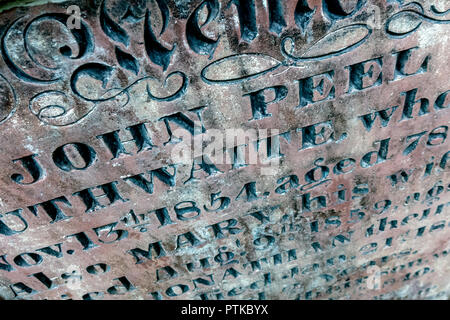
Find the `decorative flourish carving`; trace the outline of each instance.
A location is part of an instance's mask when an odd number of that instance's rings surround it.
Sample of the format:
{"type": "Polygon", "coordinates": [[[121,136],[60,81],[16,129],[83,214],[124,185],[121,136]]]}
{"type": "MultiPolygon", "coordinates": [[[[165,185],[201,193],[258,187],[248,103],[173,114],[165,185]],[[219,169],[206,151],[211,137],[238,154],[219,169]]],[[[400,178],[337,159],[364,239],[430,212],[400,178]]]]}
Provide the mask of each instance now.
{"type": "Polygon", "coordinates": [[[247,53],[245,54],[241,54],[229,56],[215,61],[206,66],[201,73],[202,79],[208,83],[212,84],[216,83],[221,84],[225,84],[238,83],[250,79],[258,77],[266,73],[273,71],[282,65],[281,62],[267,55],[258,53],[247,53]]]}
{"type": "MultiPolygon", "coordinates": [[[[144,32],[144,36],[145,48],[148,56],[152,62],[162,67],[164,71],[167,69],[170,63],[171,57],[176,47],[176,44],[173,45],[171,49],[169,49],[158,40],[152,26],[151,16],[151,12],[147,9],[145,16],[144,32]]],[[[163,25],[160,34],[164,32],[168,22],[169,16],[169,12],[167,6],[164,1],[158,0],[157,3],[162,17],[163,25]]]]}
{"type": "Polygon", "coordinates": [[[103,1],[100,8],[100,13],[99,17],[100,25],[104,33],[109,37],[115,41],[122,43],[128,48],[129,42],[129,37],[126,31],[117,23],[110,17],[106,9],[106,1],[103,1]]]}
{"type": "Polygon", "coordinates": [[[130,54],[122,50],[118,47],[116,45],[115,50],[115,52],[117,60],[120,66],[123,68],[133,72],[137,76],[139,72],[139,62],[130,54]]]}
{"type": "Polygon", "coordinates": [[[158,82],[161,86],[165,87],[169,79],[177,75],[181,78],[181,83],[174,89],[172,85],[167,92],[164,92],[162,97],[152,94],[148,84],[147,85],[147,93],[150,98],[157,101],[171,101],[180,97],[185,93],[188,83],[188,78],[184,73],[177,71],[170,74],[162,81],[152,76],[147,76],[137,79],[126,87],[122,88],[115,88],[107,89],[107,85],[113,77],[114,67],[100,63],[88,63],[75,70],[70,81],[72,91],[83,100],[98,103],[113,100],[124,94],[129,97],[129,92],[132,87],[141,82],[150,80],[158,82]],[[82,86],[87,87],[86,90],[80,89],[79,83],[82,82],[82,86]],[[101,85],[100,89],[97,85],[99,81],[101,85]],[[92,96],[93,92],[96,96],[92,96]]]}
{"type": "Polygon", "coordinates": [[[16,109],[16,98],[15,93],[13,88],[4,76],[0,74],[0,124],[4,122],[11,117],[14,113],[16,109]]]}
{"type": "MultiPolygon", "coordinates": [[[[90,78],[101,82],[101,86],[106,92],[106,87],[110,79],[111,79],[114,68],[108,65],[100,63],[87,63],[78,68],[74,71],[70,80],[70,86],[73,92],[79,97],[86,101],[99,102],[106,101],[115,97],[102,98],[98,96],[104,96],[99,94],[98,90],[88,90],[98,94],[94,97],[89,97],[80,91],[78,84],[80,78],[84,77],[86,81],[90,80],[85,78],[90,78]]],[[[88,82],[88,88],[95,87],[94,83],[88,82]]]]}
{"type": "MultiPolygon", "coordinates": [[[[234,55],[221,58],[203,68],[201,75],[204,81],[211,84],[228,84],[240,82],[255,78],[272,71],[282,65],[294,67],[301,62],[320,60],[338,56],[356,49],[367,41],[373,32],[371,23],[358,23],[350,24],[331,31],[305,48],[303,38],[299,38],[289,35],[281,40],[281,52],[286,57],[286,61],[281,62],[267,55],[249,54],[234,55]],[[269,65],[265,68],[261,61],[267,62],[271,61],[274,65],[269,65]],[[240,77],[239,72],[246,74],[240,77]]],[[[386,33],[392,37],[404,37],[416,31],[424,21],[435,23],[448,23],[450,20],[439,19],[425,14],[422,6],[416,1],[403,6],[405,9],[395,13],[386,21],[386,33]]],[[[346,2],[339,0],[323,0],[322,11],[332,22],[353,16],[365,8],[366,0],[357,0],[346,2]]],[[[295,22],[304,37],[305,29],[311,24],[316,8],[311,8],[306,0],[299,0],[295,9],[295,22]]],[[[434,15],[441,16],[447,14],[450,10],[440,11],[434,6],[429,9],[434,15]]]]}
{"type": "MultiPolygon", "coordinates": [[[[68,14],[56,12],[41,14],[35,17],[24,16],[16,19],[7,26],[0,40],[1,55],[6,66],[20,81],[38,86],[46,85],[44,92],[35,90],[29,102],[29,109],[38,119],[48,125],[59,126],[71,125],[85,118],[100,104],[107,101],[117,100],[125,106],[130,100],[130,89],[138,83],[145,82],[149,99],[157,101],[171,101],[179,98],[185,94],[189,82],[187,76],[180,71],[174,71],[157,79],[152,72],[146,76],[145,62],[160,67],[165,71],[169,68],[171,57],[176,47],[175,43],[169,50],[159,37],[168,29],[170,18],[170,10],[165,0],[154,0],[149,4],[155,4],[152,11],[146,7],[147,2],[133,4],[122,1],[116,1],[112,12],[108,0],[104,0],[100,5],[98,18],[100,27],[112,43],[117,65],[106,63],[98,59],[90,60],[95,50],[94,36],[88,23],[81,21],[79,29],[67,28],[68,14]],[[135,29],[130,29],[140,27],[144,46],[149,60],[140,59],[135,47],[135,29]],[[129,77],[123,76],[122,68],[129,77]],[[160,26],[158,31],[154,30],[156,26],[160,26]]],[[[0,75],[0,123],[6,120],[15,112],[15,92],[5,77],[0,75]]]]}
{"type": "MultiPolygon", "coordinates": [[[[367,40],[370,36],[372,31],[368,24],[362,23],[355,23],[333,30],[314,42],[308,49],[301,46],[296,45],[296,41],[293,36],[288,36],[283,39],[281,43],[281,51],[287,57],[297,62],[299,61],[316,60],[327,58],[348,52],[355,49],[367,40]]],[[[333,22],[350,17],[361,11],[367,0],[342,1],[340,0],[322,0],[322,13],[333,22]]],[[[306,0],[300,0],[297,4],[295,11],[295,22],[304,36],[305,30],[310,23],[315,12],[316,8],[311,9],[306,0]]]]}
{"type": "MultiPolygon", "coordinates": [[[[392,37],[405,37],[417,31],[424,21],[435,23],[450,23],[450,19],[439,19],[426,15],[422,6],[417,3],[413,3],[416,9],[412,9],[406,8],[394,14],[386,20],[385,29],[387,34],[392,37]]],[[[438,16],[442,16],[447,14],[450,10],[450,9],[442,12],[438,11],[435,6],[431,6],[430,11],[434,14],[438,16]]]]}
{"type": "Polygon", "coordinates": [[[55,126],[67,126],[75,123],[86,117],[89,113],[93,111],[96,105],[91,102],[87,102],[61,91],[51,90],[49,91],[44,91],[31,98],[29,105],[30,111],[41,121],[47,124],[55,126]]]}
{"type": "MultiPolygon", "coordinates": [[[[293,36],[285,36],[281,42],[281,52],[287,59],[282,62],[267,55],[253,53],[228,56],[217,60],[203,68],[201,75],[204,81],[211,84],[232,84],[256,78],[274,70],[282,65],[291,67],[296,65],[300,62],[319,60],[334,57],[352,51],[367,41],[372,33],[371,27],[364,23],[355,23],[333,30],[322,37],[306,48],[298,43],[293,36]]],[[[352,16],[361,11],[367,0],[356,0],[348,3],[338,0],[323,0],[322,11],[332,22],[352,16]]],[[[307,0],[299,0],[295,8],[294,19],[301,35],[305,36],[306,30],[311,23],[317,8],[311,8],[307,0]]],[[[242,12],[244,4],[248,6],[250,2],[234,2],[242,12]]],[[[297,40],[304,40],[303,37],[297,40]]]]}
{"type": "MultiPolygon", "coordinates": [[[[191,7],[192,12],[176,13],[176,19],[186,19],[184,24],[171,23],[173,3],[163,0],[153,0],[147,1],[103,0],[97,9],[98,17],[92,15],[85,20],[81,19],[79,28],[70,28],[66,25],[70,15],[62,12],[37,13],[11,19],[0,38],[0,54],[5,66],[16,79],[31,87],[11,85],[3,71],[0,77],[0,124],[12,116],[16,107],[15,90],[27,89],[30,112],[47,125],[59,126],[72,125],[83,119],[102,103],[116,101],[123,107],[133,100],[129,96],[137,91],[130,89],[143,82],[145,95],[150,101],[169,102],[180,98],[187,93],[190,78],[176,66],[174,58],[183,59],[186,52],[176,44],[182,43],[195,55],[205,55],[211,60],[221,44],[221,38],[224,28],[217,28],[216,23],[223,22],[222,10],[226,11],[231,7],[237,10],[240,32],[236,35],[245,52],[219,58],[203,67],[200,73],[201,78],[205,83],[228,85],[251,80],[277,70],[284,70],[308,62],[335,57],[357,49],[369,40],[375,27],[371,23],[361,20],[373,6],[367,5],[368,0],[322,0],[322,5],[306,0],[298,0],[290,11],[283,1],[273,0],[266,1],[268,23],[265,38],[259,36],[263,27],[259,21],[265,17],[257,12],[259,5],[253,0],[230,0],[226,6],[220,0],[204,0],[191,7]],[[282,62],[268,54],[252,52],[252,42],[266,38],[281,46],[282,62]],[[172,33],[181,26],[185,27],[184,40],[175,40],[172,33]],[[97,24],[104,35],[93,35],[97,24]],[[323,21],[319,28],[315,28],[316,19],[322,17],[323,21]],[[104,56],[105,51],[112,52],[113,59],[104,56]],[[294,14],[293,19],[287,19],[287,14],[294,14]]],[[[384,22],[386,35],[394,39],[408,36],[417,30],[425,23],[449,23],[445,17],[450,11],[432,5],[426,12],[419,3],[395,0],[396,11],[384,22]]]]}
{"type": "MultiPolygon", "coordinates": [[[[1,54],[5,63],[15,76],[21,80],[27,82],[42,84],[47,84],[54,83],[62,79],[62,72],[58,73],[56,68],[51,68],[43,66],[43,64],[38,62],[30,49],[33,45],[32,40],[27,36],[34,25],[42,22],[49,21],[58,22],[61,28],[68,30],[65,24],[69,16],[61,13],[47,13],[39,16],[31,20],[25,27],[21,37],[18,40],[17,33],[12,34],[14,29],[17,29],[17,25],[23,20],[22,17],[15,20],[5,31],[1,39],[1,54]],[[26,68],[20,65],[16,60],[21,60],[25,65],[23,54],[30,59],[29,63],[34,63],[37,69],[41,69],[40,76],[35,76],[27,73],[26,68]],[[7,44],[8,40],[14,43],[13,47],[19,47],[21,42],[23,48],[20,55],[16,53],[11,54],[7,44]]],[[[79,59],[83,58],[93,51],[94,44],[91,33],[85,23],[82,23],[80,29],[72,29],[69,31],[78,47],[78,54],[74,56],[72,50],[69,45],[60,46],[58,54],[67,59],[79,59]]]]}
{"type": "Polygon", "coordinates": [[[158,83],[160,88],[162,87],[164,89],[162,90],[158,90],[159,95],[163,91],[163,96],[157,96],[157,94],[151,92],[152,90],[147,82],[147,92],[148,96],[154,100],[159,101],[172,101],[177,99],[184,95],[187,89],[188,83],[188,77],[183,73],[179,71],[175,71],[167,76],[162,83],[156,79],[152,79],[158,83]],[[169,82],[174,78],[178,78],[181,83],[176,85],[169,86],[169,82]]]}
{"type": "Polygon", "coordinates": [[[340,28],[328,34],[324,37],[316,42],[309,48],[303,52],[296,53],[297,49],[294,40],[288,37],[283,40],[282,45],[282,52],[290,58],[296,61],[323,59],[348,52],[356,48],[366,41],[372,32],[372,31],[366,24],[355,24],[340,28]]]}
{"type": "Polygon", "coordinates": [[[219,37],[215,40],[207,37],[203,34],[201,28],[208,23],[216,18],[219,12],[219,2],[216,0],[206,0],[199,5],[192,14],[187,21],[187,29],[190,31],[186,33],[187,39],[191,47],[196,53],[201,54],[209,55],[211,59],[213,55],[218,43],[219,37]],[[205,22],[201,25],[199,25],[199,12],[204,8],[202,7],[207,7],[208,14],[205,22]]]}
{"type": "Polygon", "coordinates": [[[450,12],[450,8],[443,11],[439,11],[433,4],[430,8],[432,12],[436,15],[446,15],[450,12]]]}

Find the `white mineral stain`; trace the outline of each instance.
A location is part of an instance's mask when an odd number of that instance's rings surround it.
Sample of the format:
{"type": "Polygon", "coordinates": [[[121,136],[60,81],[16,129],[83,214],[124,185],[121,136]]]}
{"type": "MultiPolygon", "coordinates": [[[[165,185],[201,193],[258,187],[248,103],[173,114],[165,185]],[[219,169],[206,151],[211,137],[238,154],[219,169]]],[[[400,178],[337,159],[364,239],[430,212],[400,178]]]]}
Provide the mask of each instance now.
{"type": "Polygon", "coordinates": [[[448,38],[447,33],[448,35],[448,25],[440,25],[436,24],[432,26],[434,30],[426,30],[426,32],[419,32],[419,41],[420,45],[419,46],[420,48],[424,48],[434,46],[438,43],[439,43],[439,45],[443,47],[447,47],[448,38]],[[433,32],[435,35],[439,34],[439,39],[438,39],[434,36],[432,36],[433,32]]]}
{"type": "Polygon", "coordinates": [[[26,148],[24,149],[26,149],[34,153],[39,153],[39,149],[35,148],[35,146],[31,144],[27,144],[23,146],[26,148]]]}

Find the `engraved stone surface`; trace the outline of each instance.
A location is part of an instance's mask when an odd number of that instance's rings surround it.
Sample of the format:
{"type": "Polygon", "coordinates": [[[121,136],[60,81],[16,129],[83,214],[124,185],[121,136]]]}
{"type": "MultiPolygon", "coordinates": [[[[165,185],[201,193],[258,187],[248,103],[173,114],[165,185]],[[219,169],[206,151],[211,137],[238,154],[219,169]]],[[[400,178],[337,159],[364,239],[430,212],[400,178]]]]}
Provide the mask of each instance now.
{"type": "Polygon", "coordinates": [[[450,295],[450,217],[450,157],[448,127],[450,122],[449,1],[427,0],[222,0],[86,0],[2,5],[0,15],[0,296],[4,299],[302,299],[448,299],[450,295]]]}

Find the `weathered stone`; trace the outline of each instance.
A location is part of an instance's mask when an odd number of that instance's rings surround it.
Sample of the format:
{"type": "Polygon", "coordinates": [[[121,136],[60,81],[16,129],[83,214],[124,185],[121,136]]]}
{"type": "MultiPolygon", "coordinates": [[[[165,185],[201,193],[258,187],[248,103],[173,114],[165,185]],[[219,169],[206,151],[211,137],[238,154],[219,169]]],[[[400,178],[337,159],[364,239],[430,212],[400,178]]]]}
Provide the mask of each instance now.
{"type": "Polygon", "coordinates": [[[0,15],[0,129],[1,135],[0,174],[0,295],[5,299],[420,299],[448,299],[450,292],[448,253],[449,247],[450,156],[448,134],[449,118],[449,8],[442,1],[326,0],[265,1],[245,0],[161,0],[141,1],[103,0],[3,6],[0,15]]]}

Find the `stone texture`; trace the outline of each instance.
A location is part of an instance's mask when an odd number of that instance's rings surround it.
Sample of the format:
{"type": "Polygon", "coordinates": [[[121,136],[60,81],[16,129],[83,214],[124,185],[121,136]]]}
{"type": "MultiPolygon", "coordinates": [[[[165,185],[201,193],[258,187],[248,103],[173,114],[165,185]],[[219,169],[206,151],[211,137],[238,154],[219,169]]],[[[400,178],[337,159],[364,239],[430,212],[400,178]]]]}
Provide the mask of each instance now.
{"type": "Polygon", "coordinates": [[[450,292],[448,255],[450,223],[448,219],[450,150],[447,137],[449,121],[448,3],[437,1],[328,0],[262,1],[245,0],[167,1],[135,1],[108,0],[28,4],[1,11],[0,84],[0,168],[0,296],[7,299],[447,299],[450,292]]]}

